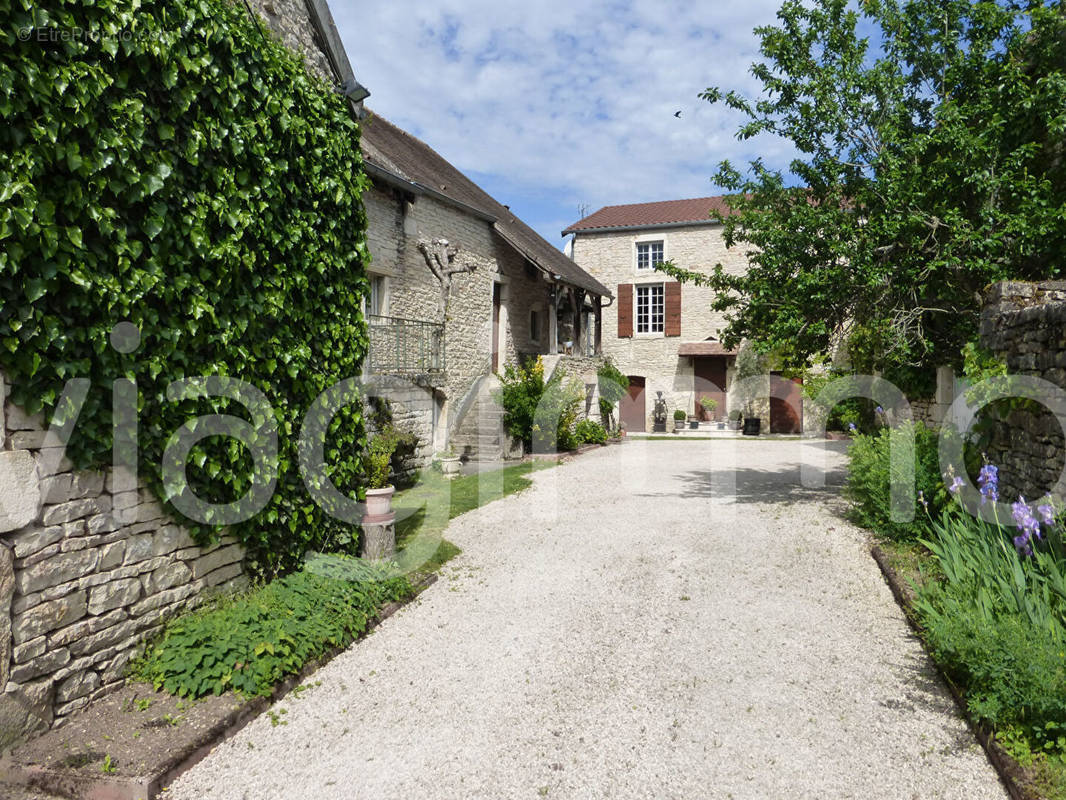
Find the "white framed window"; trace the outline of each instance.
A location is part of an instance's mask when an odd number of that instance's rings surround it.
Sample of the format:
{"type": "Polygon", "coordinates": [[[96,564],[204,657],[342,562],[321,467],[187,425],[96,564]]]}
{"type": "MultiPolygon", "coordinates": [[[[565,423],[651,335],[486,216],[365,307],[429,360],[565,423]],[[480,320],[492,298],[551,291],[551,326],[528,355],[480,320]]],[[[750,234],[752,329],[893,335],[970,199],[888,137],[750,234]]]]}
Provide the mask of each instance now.
{"type": "Polygon", "coordinates": [[[636,267],[638,271],[643,271],[652,270],[656,265],[661,263],[665,260],[664,255],[664,240],[636,242],[636,267]]]}
{"type": "Polygon", "coordinates": [[[636,323],[636,333],[664,333],[665,306],[664,299],[664,283],[639,285],[635,287],[636,323]]]}
{"type": "Polygon", "coordinates": [[[531,342],[538,343],[541,341],[542,333],[542,321],[540,309],[531,309],[529,312],[529,337],[531,342]]]}

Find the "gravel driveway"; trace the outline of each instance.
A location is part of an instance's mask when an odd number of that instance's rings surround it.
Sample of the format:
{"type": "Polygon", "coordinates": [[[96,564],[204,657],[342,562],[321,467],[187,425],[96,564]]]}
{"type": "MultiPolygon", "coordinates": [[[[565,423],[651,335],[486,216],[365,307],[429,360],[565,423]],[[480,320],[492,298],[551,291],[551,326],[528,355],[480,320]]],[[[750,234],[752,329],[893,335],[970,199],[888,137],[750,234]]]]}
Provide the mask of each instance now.
{"type": "Polygon", "coordinates": [[[535,476],[536,487],[457,518],[446,535],[465,550],[423,595],[314,676],[320,685],[276,705],[274,718],[261,716],[174,784],[168,796],[182,798],[405,798],[893,798],[1003,798],[1007,795],[931,668],[867,551],[863,534],[839,518],[840,446],[830,456],[830,490],[817,491],[800,487],[797,461],[817,445],[798,441],[637,441],[593,452],[535,476]]]}

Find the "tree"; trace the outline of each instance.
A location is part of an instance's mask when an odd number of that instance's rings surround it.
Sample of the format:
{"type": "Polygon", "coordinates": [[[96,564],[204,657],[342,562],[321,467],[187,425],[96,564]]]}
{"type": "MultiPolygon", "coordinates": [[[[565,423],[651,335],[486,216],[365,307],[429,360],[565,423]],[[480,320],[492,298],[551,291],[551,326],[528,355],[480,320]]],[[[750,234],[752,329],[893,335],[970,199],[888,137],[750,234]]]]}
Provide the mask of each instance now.
{"type": "Polygon", "coordinates": [[[745,276],[727,275],[719,264],[709,277],[666,265],[663,270],[680,279],[708,284],[718,291],[715,306],[731,320],[723,338],[730,345],[749,337],[796,365],[829,352],[844,338],[857,369],[883,369],[958,362],[961,347],[976,337],[981,289],[1003,278],[1044,279],[1063,274],[1061,258],[1066,243],[1063,133],[1066,123],[1066,21],[1062,3],[950,0],[866,0],[857,8],[846,0],[822,0],[816,6],[790,0],[778,12],[779,25],[757,28],[763,60],[751,68],[764,89],[757,99],[711,87],[701,97],[739,111],[747,119],[737,133],[742,140],[766,133],[789,141],[798,153],[786,173],[754,160],[745,174],[723,161],[714,180],[729,191],[732,213],[722,218],[727,246],[747,249],[751,268],[745,276]]]}

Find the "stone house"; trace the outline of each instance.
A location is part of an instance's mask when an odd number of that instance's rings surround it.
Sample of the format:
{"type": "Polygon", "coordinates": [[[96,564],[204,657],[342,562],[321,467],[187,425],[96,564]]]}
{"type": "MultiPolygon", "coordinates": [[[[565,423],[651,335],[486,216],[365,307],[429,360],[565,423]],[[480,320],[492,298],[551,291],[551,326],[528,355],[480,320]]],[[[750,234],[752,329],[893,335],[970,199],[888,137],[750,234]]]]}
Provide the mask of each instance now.
{"type": "Polygon", "coordinates": [[[423,462],[434,452],[449,448],[468,458],[499,459],[510,450],[492,396],[496,373],[530,356],[545,355],[547,374],[563,363],[589,386],[595,385],[594,364],[573,361],[598,354],[601,308],[612,299],[609,290],[496,201],[428,145],[372,112],[362,123],[362,147],[373,188],[363,196],[368,219],[371,294],[367,309],[371,347],[366,372],[371,392],[390,399],[396,421],[420,436],[418,459],[423,462]]]}
{"type": "MultiPolygon", "coordinates": [[[[736,352],[721,345],[720,334],[727,324],[723,314],[712,309],[713,291],[706,287],[678,283],[653,268],[666,260],[681,268],[709,274],[718,262],[731,274],[743,274],[749,265],[743,251],[726,248],[720,223],[710,219],[712,213],[728,214],[728,207],[722,197],[701,198],[605,207],[566,228],[562,235],[573,235],[569,247],[575,262],[613,290],[616,298],[614,311],[603,315],[602,350],[630,380],[629,392],[620,405],[620,417],[629,431],[652,431],[654,400],[661,391],[671,418],[676,408],[705,422],[723,418],[739,404],[733,381],[736,352]],[[710,416],[699,403],[702,397],[714,398],[718,407],[710,416]]],[[[756,405],[764,431],[796,433],[802,430],[800,387],[782,376],[770,374],[769,384],[760,388],[759,395],[770,400],[756,405]]]]}

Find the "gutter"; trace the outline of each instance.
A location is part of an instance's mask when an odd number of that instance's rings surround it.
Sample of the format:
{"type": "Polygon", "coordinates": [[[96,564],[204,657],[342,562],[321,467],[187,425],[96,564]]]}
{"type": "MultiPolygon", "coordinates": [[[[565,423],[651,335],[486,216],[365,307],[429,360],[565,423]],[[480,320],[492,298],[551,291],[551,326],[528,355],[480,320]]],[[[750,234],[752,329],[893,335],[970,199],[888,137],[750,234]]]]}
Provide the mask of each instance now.
{"type": "Polygon", "coordinates": [[[573,234],[577,235],[614,232],[669,229],[707,225],[722,225],[722,222],[708,218],[707,220],[664,223],[657,224],[592,227],[576,229],[568,228],[561,233],[562,236],[573,234]]]}
{"type": "Polygon", "coordinates": [[[337,89],[349,99],[357,119],[362,119],[367,115],[362,101],[371,94],[355,77],[341,38],[326,0],[303,0],[323,50],[339,82],[337,89]]]}

